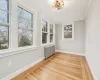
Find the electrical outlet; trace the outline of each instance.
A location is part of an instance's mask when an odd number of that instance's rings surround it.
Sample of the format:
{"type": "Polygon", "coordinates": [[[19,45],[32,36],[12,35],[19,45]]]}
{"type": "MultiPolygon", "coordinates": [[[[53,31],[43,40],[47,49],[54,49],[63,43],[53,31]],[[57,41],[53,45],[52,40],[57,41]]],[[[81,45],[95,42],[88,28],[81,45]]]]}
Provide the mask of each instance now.
{"type": "Polygon", "coordinates": [[[8,63],[8,67],[9,67],[13,64],[12,63],[10,60],[8,63]]]}

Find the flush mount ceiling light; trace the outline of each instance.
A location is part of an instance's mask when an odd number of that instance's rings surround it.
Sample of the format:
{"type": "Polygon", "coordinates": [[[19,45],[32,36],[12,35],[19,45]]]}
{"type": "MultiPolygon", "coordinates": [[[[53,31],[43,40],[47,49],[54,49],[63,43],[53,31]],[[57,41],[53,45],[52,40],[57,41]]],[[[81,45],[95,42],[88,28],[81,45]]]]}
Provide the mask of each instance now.
{"type": "Polygon", "coordinates": [[[64,1],[62,0],[54,0],[54,1],[52,5],[53,8],[59,10],[63,8],[64,6],[64,1]]]}

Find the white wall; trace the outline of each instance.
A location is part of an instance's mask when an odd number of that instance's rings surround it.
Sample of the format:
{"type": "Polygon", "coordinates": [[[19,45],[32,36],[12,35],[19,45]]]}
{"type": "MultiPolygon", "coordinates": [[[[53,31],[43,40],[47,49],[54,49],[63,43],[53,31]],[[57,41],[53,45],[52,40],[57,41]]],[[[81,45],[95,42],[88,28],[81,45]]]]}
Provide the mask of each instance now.
{"type": "Polygon", "coordinates": [[[74,33],[74,40],[72,40],[62,39],[62,25],[60,24],[58,25],[57,23],[56,28],[56,50],[64,51],[69,52],[79,53],[84,54],[85,50],[85,21],[83,20],[79,21],[75,21],[74,24],[74,30],[75,28],[74,33]]]}
{"type": "MultiPolygon", "coordinates": [[[[0,79],[1,80],[1,78],[3,78],[15,72],[20,69],[22,69],[27,66],[31,64],[40,59],[42,60],[44,57],[44,48],[43,47],[39,47],[36,49],[32,49],[30,50],[29,48],[29,51],[22,52],[18,51],[12,53],[16,53],[18,54],[8,56],[6,57],[0,58],[0,79]]],[[[12,54],[10,53],[12,52],[8,53],[8,54],[12,54]]]]}
{"type": "Polygon", "coordinates": [[[85,51],[87,59],[91,69],[94,75],[95,78],[96,76],[97,80],[100,80],[100,0],[92,0],[92,2],[87,16],[86,21],[86,53],[85,51]]]}

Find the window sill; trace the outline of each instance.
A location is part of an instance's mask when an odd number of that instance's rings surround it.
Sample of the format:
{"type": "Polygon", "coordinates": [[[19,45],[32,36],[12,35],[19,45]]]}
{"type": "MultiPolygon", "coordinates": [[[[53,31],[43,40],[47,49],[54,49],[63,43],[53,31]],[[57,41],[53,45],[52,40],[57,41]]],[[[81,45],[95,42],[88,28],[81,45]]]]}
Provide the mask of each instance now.
{"type": "Polygon", "coordinates": [[[66,40],[71,41],[75,39],[73,38],[63,38],[63,40],[66,40]]]}
{"type": "Polygon", "coordinates": [[[56,44],[52,43],[48,43],[50,44],[42,44],[41,47],[48,47],[56,44]]]}
{"type": "Polygon", "coordinates": [[[15,48],[3,50],[0,51],[0,58],[8,56],[13,55],[20,53],[21,53],[33,50],[38,49],[38,47],[36,46],[27,46],[29,47],[24,47],[16,48],[15,50],[15,48]]]}

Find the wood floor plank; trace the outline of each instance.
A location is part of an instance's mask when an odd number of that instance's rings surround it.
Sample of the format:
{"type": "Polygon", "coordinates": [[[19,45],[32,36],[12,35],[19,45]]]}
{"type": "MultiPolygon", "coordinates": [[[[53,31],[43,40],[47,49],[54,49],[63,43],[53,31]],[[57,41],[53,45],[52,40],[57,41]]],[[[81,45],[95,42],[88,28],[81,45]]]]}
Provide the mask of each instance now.
{"type": "Polygon", "coordinates": [[[51,62],[43,66],[45,67],[52,68],[56,69],[60,71],[60,70],[63,71],[73,74],[79,74],[77,75],[81,74],[81,71],[77,69],[70,67],[69,67],[65,65],[60,64],[53,62],[51,62]],[[63,68],[62,69],[62,67],[63,67],[63,68]],[[66,67],[67,67],[67,68],[66,69],[66,67]]]}
{"type": "Polygon", "coordinates": [[[81,80],[81,78],[74,75],[70,74],[65,71],[61,69],[57,69],[52,67],[47,66],[49,67],[44,67],[50,69],[51,70],[56,72],[54,73],[58,73],[70,78],[74,79],[75,80],[81,80]]]}
{"type": "Polygon", "coordinates": [[[68,54],[57,52],[58,53],[54,53],[56,54],[46,60],[43,61],[29,69],[16,77],[11,80],[94,80],[93,78],[90,70],[86,60],[85,57],[77,55],[69,54],[68,54]]]}
{"type": "Polygon", "coordinates": [[[54,77],[58,80],[67,80],[65,79],[70,80],[74,80],[71,78],[67,77],[55,72],[56,71],[53,71],[47,68],[41,67],[40,70],[42,71],[46,71],[44,72],[52,76],[53,77],[54,77]]]}
{"type": "Polygon", "coordinates": [[[92,76],[91,72],[87,63],[85,62],[87,62],[85,58],[86,57],[81,57],[81,61],[82,71],[83,80],[94,80],[92,76]]]}
{"type": "Polygon", "coordinates": [[[26,76],[27,79],[32,80],[38,80],[34,75],[30,74],[26,76]]]}
{"type": "Polygon", "coordinates": [[[61,59],[58,58],[50,60],[52,61],[60,63],[64,63],[66,65],[72,66],[78,68],[80,68],[80,64],[79,66],[80,62],[79,64],[72,63],[74,62],[69,62],[60,58],[61,59]]]}

